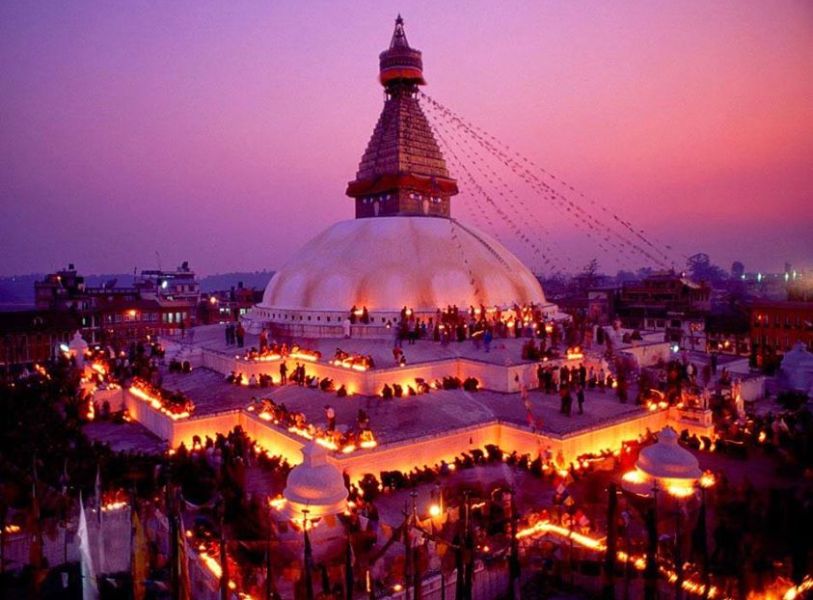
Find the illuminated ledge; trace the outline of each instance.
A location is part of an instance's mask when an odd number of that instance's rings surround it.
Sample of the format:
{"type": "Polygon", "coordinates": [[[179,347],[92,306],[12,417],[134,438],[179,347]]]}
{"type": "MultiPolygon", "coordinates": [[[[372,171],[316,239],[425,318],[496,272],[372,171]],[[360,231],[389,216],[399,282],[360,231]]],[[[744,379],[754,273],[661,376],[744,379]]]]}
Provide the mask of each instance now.
{"type": "MultiPolygon", "coordinates": [[[[366,473],[378,474],[382,471],[408,471],[415,467],[432,466],[444,460],[451,463],[461,453],[492,444],[501,448],[504,452],[535,455],[541,450],[547,449],[555,456],[560,454],[567,463],[584,454],[597,454],[605,450],[618,450],[623,442],[635,439],[649,431],[656,431],[671,423],[668,410],[639,412],[610,419],[601,423],[565,433],[546,431],[535,433],[526,427],[496,419],[426,435],[419,435],[389,443],[384,440],[374,449],[360,449],[348,455],[334,454],[329,457],[353,479],[359,479],[366,473]]],[[[238,424],[270,454],[284,456],[292,465],[300,462],[304,439],[259,418],[256,414],[237,409],[191,418],[181,421],[174,421],[135,398],[130,398],[129,403],[137,403],[143,410],[134,414],[134,418],[175,447],[181,443],[191,446],[193,437],[228,433],[238,424]]],[[[709,435],[709,430],[695,431],[701,435],[709,435]]],[[[685,426],[679,422],[674,424],[679,429],[685,426]]],[[[124,392],[126,404],[129,394],[124,392]]]]}

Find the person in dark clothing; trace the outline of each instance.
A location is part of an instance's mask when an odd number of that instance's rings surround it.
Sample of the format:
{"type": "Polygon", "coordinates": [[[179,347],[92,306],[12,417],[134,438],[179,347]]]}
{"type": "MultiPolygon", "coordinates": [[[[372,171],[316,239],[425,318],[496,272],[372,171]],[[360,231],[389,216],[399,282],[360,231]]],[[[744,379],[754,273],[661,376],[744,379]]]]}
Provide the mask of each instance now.
{"type": "Polygon", "coordinates": [[[584,414],[583,407],[584,402],[585,398],[585,394],[584,385],[580,385],[577,391],[577,395],[578,411],[580,415],[584,414]]]}
{"type": "Polygon", "coordinates": [[[287,385],[287,376],[288,370],[287,365],[284,361],[279,365],[280,381],[281,385],[287,385]]]}
{"type": "Polygon", "coordinates": [[[570,372],[567,366],[563,365],[560,369],[560,386],[566,386],[569,382],[570,372]]]}

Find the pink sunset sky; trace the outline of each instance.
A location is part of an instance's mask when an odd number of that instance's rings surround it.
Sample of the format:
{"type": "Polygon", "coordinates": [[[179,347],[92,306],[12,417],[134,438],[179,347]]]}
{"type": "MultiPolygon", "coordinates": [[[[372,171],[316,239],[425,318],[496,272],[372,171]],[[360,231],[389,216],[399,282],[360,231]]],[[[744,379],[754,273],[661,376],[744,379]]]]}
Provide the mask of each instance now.
{"type": "MultiPolygon", "coordinates": [[[[377,82],[378,53],[387,47],[397,12],[404,16],[409,43],[423,51],[427,93],[674,248],[677,257],[703,250],[725,269],[738,259],[750,270],[780,270],[786,260],[801,268],[813,266],[813,3],[808,1],[656,2],[267,2],[35,2],[8,0],[0,3],[0,201],[0,275],[50,271],[73,261],[83,273],[120,272],[156,267],[156,251],[167,268],[187,259],[199,273],[279,268],[302,243],[337,220],[353,217],[352,201],[344,195],[382,107],[382,89],[377,82]]],[[[605,271],[636,267],[605,256],[551,214],[555,234],[580,265],[596,255],[605,271]]],[[[453,200],[453,213],[465,221],[467,190],[461,181],[461,194],[453,200]]],[[[542,235],[528,222],[529,236],[542,235]]],[[[508,244],[523,257],[523,246],[508,244]]]]}

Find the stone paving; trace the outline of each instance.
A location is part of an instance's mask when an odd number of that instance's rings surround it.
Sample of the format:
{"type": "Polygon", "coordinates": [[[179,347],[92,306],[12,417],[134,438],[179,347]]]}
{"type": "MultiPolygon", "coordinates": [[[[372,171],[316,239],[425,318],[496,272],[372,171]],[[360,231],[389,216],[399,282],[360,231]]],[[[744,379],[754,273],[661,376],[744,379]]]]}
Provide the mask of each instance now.
{"type": "Polygon", "coordinates": [[[109,444],[113,452],[128,452],[150,454],[162,454],[166,449],[166,443],[152,433],[145,427],[136,422],[118,424],[110,422],[96,421],[83,426],[83,432],[93,441],[109,444]]]}

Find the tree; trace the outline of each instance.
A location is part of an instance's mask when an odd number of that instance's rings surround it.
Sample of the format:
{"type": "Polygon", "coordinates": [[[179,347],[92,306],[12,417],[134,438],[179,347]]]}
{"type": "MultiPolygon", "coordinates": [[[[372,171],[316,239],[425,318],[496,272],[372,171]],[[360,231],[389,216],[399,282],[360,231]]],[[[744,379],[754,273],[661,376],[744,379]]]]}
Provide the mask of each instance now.
{"type": "Polygon", "coordinates": [[[583,269],[579,276],[577,278],[579,287],[581,291],[585,291],[597,285],[601,277],[599,270],[598,260],[594,257],[583,269]]]}
{"type": "Polygon", "coordinates": [[[687,268],[693,281],[705,281],[711,284],[719,283],[724,280],[726,276],[724,270],[718,266],[711,264],[709,255],[705,253],[698,253],[689,257],[687,261],[687,268]]]}
{"type": "Polygon", "coordinates": [[[731,274],[733,278],[740,279],[745,272],[745,268],[743,263],[739,261],[733,261],[731,268],[731,274]]]}

